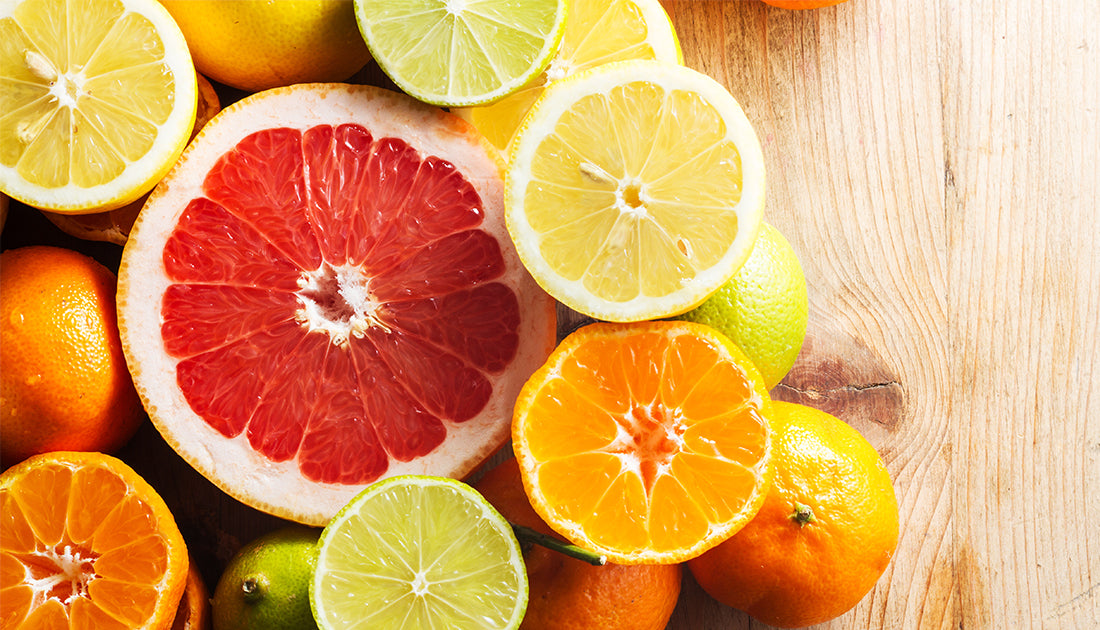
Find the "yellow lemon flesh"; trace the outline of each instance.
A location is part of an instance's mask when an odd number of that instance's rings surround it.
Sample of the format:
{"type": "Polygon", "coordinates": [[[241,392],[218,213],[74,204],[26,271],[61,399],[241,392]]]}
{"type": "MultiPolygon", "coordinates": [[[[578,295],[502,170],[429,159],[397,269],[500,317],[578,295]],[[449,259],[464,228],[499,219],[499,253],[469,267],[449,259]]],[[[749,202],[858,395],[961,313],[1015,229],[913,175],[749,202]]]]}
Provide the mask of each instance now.
{"type": "Polygon", "coordinates": [[[168,13],[155,0],[73,0],[64,3],[45,0],[26,0],[0,5],[0,189],[12,197],[37,208],[76,213],[110,210],[129,203],[151,189],[173,165],[185,146],[194,123],[197,90],[195,72],[185,40],[168,13]]]}

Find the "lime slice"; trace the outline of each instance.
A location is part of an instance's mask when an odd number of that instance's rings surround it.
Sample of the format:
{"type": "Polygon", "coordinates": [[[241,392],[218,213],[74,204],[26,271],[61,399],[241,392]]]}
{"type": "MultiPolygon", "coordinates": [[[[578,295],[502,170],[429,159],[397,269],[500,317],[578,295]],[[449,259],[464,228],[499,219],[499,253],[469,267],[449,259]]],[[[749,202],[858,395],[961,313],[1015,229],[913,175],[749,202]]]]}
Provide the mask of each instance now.
{"type": "Polygon", "coordinates": [[[499,149],[505,152],[524,116],[549,84],[564,77],[610,62],[633,59],[643,59],[682,63],[682,53],[673,25],[659,0],[575,0],[570,6],[568,19],[559,49],[546,71],[520,90],[490,105],[454,110],[473,124],[499,149]]]}
{"type": "Polygon", "coordinates": [[[309,592],[315,618],[321,630],[360,628],[379,630],[403,628],[446,628],[450,630],[489,630],[518,628],[527,606],[528,581],[520,547],[508,522],[477,492],[464,483],[447,478],[409,475],[388,478],[367,487],[344,507],[325,528],[320,538],[317,567],[309,592]]]}
{"type": "Polygon", "coordinates": [[[520,257],[539,285],[566,306],[600,320],[635,321],[667,317],[694,308],[733,276],[749,255],[761,223],[764,206],[764,160],[758,138],[740,106],[726,88],[704,74],[679,65],[639,60],[608,63],[553,83],[536,102],[513,141],[505,188],[506,223],[520,257]]]}
{"type": "Polygon", "coordinates": [[[492,102],[520,89],[545,69],[558,49],[565,24],[566,0],[355,0],[356,15],[361,33],[378,65],[401,89],[417,99],[440,106],[467,106],[492,102]]]}
{"type": "Polygon", "coordinates": [[[153,188],[174,164],[187,143],[195,120],[197,87],[195,72],[185,39],[167,11],[155,0],[89,0],[66,2],[24,0],[0,3],[0,156],[0,190],[36,208],[72,213],[106,211],[128,204],[153,188]]]}

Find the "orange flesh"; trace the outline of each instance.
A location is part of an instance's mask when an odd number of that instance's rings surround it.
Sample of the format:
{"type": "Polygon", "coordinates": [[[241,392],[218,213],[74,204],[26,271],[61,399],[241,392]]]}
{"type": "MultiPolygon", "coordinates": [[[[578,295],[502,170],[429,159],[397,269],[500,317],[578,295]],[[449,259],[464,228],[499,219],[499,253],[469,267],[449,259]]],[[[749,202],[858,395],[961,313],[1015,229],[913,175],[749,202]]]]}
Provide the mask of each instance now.
{"type": "Polygon", "coordinates": [[[653,333],[591,340],[575,348],[532,399],[527,414],[526,440],[532,458],[537,461],[537,486],[561,519],[579,524],[594,543],[628,549],[676,550],[707,536],[712,525],[735,519],[755,497],[768,445],[767,423],[760,413],[763,399],[739,365],[725,357],[720,347],[701,337],[653,333]]]}
{"type": "Polygon", "coordinates": [[[134,495],[125,482],[107,468],[51,466],[34,469],[0,492],[0,505],[5,518],[0,525],[0,595],[4,602],[3,627],[10,627],[29,614],[22,628],[51,627],[131,628],[144,626],[156,610],[162,581],[168,571],[169,545],[157,529],[157,518],[150,506],[134,495]]]}

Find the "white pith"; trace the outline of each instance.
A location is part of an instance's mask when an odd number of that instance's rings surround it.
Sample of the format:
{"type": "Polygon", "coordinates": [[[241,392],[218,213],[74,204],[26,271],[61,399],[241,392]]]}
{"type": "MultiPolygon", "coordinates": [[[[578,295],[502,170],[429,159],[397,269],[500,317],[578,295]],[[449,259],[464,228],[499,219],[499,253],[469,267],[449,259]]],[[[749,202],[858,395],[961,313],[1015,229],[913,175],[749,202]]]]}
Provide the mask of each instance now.
{"type": "Polygon", "coordinates": [[[87,598],[89,585],[98,577],[91,566],[97,556],[90,554],[87,558],[81,549],[74,549],[70,544],[57,548],[45,548],[26,554],[38,558],[34,565],[50,564],[56,568],[55,572],[39,578],[33,578],[30,569],[25,569],[25,577],[22,583],[30,587],[33,594],[31,609],[37,608],[49,599],[57,599],[62,605],[69,606],[79,597],[87,598]],[[48,594],[57,587],[67,584],[69,588],[69,595],[65,597],[52,597],[48,594]]]}
{"type": "Polygon", "coordinates": [[[326,263],[316,270],[302,272],[298,282],[300,289],[297,295],[301,307],[295,312],[295,319],[309,331],[327,334],[332,344],[346,349],[351,337],[362,338],[370,327],[377,327],[389,332],[389,328],[377,315],[380,305],[369,289],[370,279],[361,268],[353,265],[332,266],[326,263]],[[317,295],[337,302],[351,313],[334,314],[333,309],[317,301],[317,295]]]}

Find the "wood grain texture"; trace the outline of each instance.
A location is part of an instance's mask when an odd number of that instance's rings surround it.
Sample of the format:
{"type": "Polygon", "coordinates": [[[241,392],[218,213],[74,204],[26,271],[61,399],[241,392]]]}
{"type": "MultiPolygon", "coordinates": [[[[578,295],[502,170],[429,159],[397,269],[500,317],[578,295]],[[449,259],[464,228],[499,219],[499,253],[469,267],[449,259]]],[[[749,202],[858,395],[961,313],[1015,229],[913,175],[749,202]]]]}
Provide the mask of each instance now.
{"type": "MultiPolygon", "coordinates": [[[[768,171],[767,219],[788,237],[804,264],[810,292],[810,332],[799,362],[773,395],[830,410],[860,430],[883,454],[897,488],[902,515],[901,539],[894,560],[877,586],[854,610],[821,628],[1100,628],[1100,527],[1089,513],[1100,492],[1100,333],[1100,230],[1095,223],[1100,192],[1100,137],[1096,107],[1100,101],[1100,5],[1091,0],[908,2],[854,0],[832,8],[799,12],[769,8],[756,1],[664,0],[683,43],[686,64],[721,81],[739,99],[762,140],[768,171]]],[[[709,602],[695,584],[687,584],[670,629],[759,628],[743,614],[709,602]]]]}

